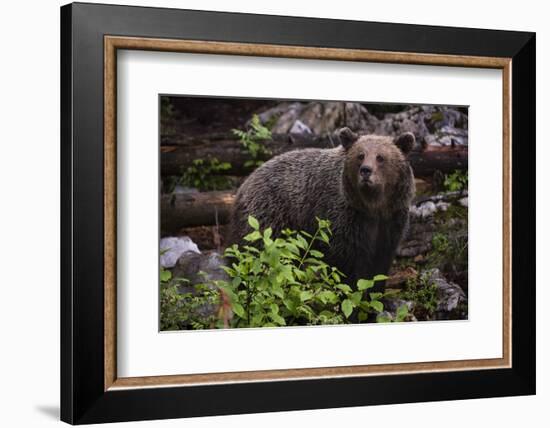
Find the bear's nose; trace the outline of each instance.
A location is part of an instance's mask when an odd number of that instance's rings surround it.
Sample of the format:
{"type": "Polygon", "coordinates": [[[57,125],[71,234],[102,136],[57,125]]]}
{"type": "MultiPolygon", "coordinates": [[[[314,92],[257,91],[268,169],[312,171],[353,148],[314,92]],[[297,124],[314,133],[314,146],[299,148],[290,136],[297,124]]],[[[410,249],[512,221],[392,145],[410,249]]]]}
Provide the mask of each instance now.
{"type": "Polygon", "coordinates": [[[361,166],[360,169],[360,174],[363,178],[368,179],[372,173],[372,169],[370,167],[366,166],[361,166]]]}

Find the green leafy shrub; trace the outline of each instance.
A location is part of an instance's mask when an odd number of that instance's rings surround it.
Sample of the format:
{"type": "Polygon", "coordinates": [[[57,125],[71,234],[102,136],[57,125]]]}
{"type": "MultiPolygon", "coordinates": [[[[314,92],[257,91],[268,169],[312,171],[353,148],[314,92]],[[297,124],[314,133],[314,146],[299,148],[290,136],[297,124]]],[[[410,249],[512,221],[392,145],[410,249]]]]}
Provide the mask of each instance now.
{"type": "Polygon", "coordinates": [[[415,301],[415,311],[420,318],[431,318],[437,308],[438,301],[437,298],[437,288],[436,284],[430,281],[427,273],[423,273],[413,278],[408,279],[404,290],[400,293],[400,297],[405,300],[415,301]]]}
{"type": "Polygon", "coordinates": [[[161,267],[160,274],[160,331],[179,330],[187,328],[199,329],[212,328],[223,326],[224,319],[220,305],[220,290],[211,284],[203,283],[188,286],[189,280],[182,278],[172,278],[171,272],[161,267]],[[217,308],[217,311],[212,311],[212,308],[217,308]]]}
{"type": "Polygon", "coordinates": [[[168,192],[171,193],[177,185],[196,188],[202,191],[224,190],[232,187],[232,183],[230,179],[222,174],[231,168],[231,164],[227,162],[221,162],[216,158],[211,158],[207,159],[195,159],[192,164],[183,170],[181,176],[173,178],[168,185],[168,192]]]}
{"type": "Polygon", "coordinates": [[[270,150],[263,145],[261,142],[272,139],[271,131],[266,126],[262,125],[258,115],[253,115],[253,116],[248,129],[244,131],[237,129],[232,130],[233,134],[238,137],[245,153],[251,158],[244,163],[244,167],[255,167],[260,166],[263,162],[262,158],[268,157],[272,154],[270,150]]]}
{"type": "Polygon", "coordinates": [[[468,176],[467,172],[456,170],[454,172],[445,176],[444,186],[447,191],[458,191],[462,193],[463,191],[467,190],[468,186],[468,176]]]}
{"type": "Polygon", "coordinates": [[[380,299],[384,293],[368,292],[378,282],[388,278],[382,274],[370,279],[359,279],[353,288],[345,282],[345,277],[337,268],[329,266],[324,260],[324,254],[318,249],[330,244],[330,223],[326,220],[317,219],[318,227],[313,235],[303,231],[285,230],[281,237],[274,238],[271,227],[262,230],[255,217],[248,217],[251,232],[243,238],[249,244],[228,246],[224,254],[228,264],[224,269],[228,275],[228,280],[214,280],[188,288],[193,291],[181,292],[181,284],[186,284],[186,279],[173,279],[167,270],[161,269],[161,329],[243,327],[264,327],[353,323],[366,321],[383,311],[383,305],[380,299]],[[209,315],[205,315],[205,308],[210,308],[209,315]]]}
{"type": "Polygon", "coordinates": [[[432,249],[428,254],[426,258],[426,268],[437,268],[446,274],[446,276],[452,280],[458,275],[467,270],[468,266],[468,237],[467,233],[451,233],[447,230],[434,233],[432,240],[432,249]]]}
{"type": "Polygon", "coordinates": [[[239,246],[235,245],[226,249],[225,254],[231,265],[224,268],[232,281],[218,284],[230,295],[234,316],[234,326],[248,327],[299,325],[339,324],[353,322],[351,315],[355,310],[358,321],[365,321],[370,313],[377,313],[383,310],[383,306],[379,299],[383,293],[365,293],[378,281],[386,279],[384,275],[379,275],[370,280],[362,279],[357,282],[355,290],[343,282],[344,275],[336,268],[323,261],[324,254],[316,248],[320,244],[330,245],[330,223],[326,220],[317,219],[318,225],[316,232],[312,235],[306,232],[284,230],[283,237],[272,239],[272,228],[261,230],[258,221],[253,217],[248,217],[252,232],[243,238],[252,245],[239,246]]]}
{"type": "Polygon", "coordinates": [[[449,249],[450,245],[448,237],[444,234],[438,232],[433,235],[432,240],[432,248],[434,252],[445,254],[449,249]]]}

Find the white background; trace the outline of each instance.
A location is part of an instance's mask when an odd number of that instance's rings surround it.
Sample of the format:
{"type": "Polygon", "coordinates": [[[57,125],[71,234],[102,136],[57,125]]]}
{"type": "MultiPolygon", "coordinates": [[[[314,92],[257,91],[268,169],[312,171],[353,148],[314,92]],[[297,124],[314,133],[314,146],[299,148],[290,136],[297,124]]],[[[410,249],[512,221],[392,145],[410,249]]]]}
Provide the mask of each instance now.
{"type": "MultiPolygon", "coordinates": [[[[0,424],[10,427],[38,427],[58,425],[59,365],[59,50],[59,1],[4,2],[0,10],[0,30],[2,34],[2,66],[0,70],[0,177],[2,200],[0,228],[0,306],[0,323],[2,335],[0,359],[0,424]]],[[[546,408],[550,400],[550,371],[548,367],[550,332],[544,306],[550,296],[548,289],[550,274],[544,268],[550,257],[548,248],[550,207],[548,189],[537,187],[537,246],[538,396],[342,409],[336,409],[136,423],[124,426],[246,427],[315,426],[356,425],[461,428],[489,424],[500,427],[541,426],[548,420],[546,408]]],[[[159,1],[125,1],[132,4],[366,20],[537,31],[537,66],[538,86],[537,107],[538,137],[537,176],[539,183],[550,183],[550,170],[546,165],[550,152],[541,131],[550,112],[547,106],[549,69],[550,33],[547,23],[548,14],[542,1],[486,2],[464,0],[447,7],[439,1],[413,2],[405,0],[366,3],[349,0],[334,2],[297,2],[293,0],[280,0],[264,3],[233,0],[159,1]]]]}
{"type": "Polygon", "coordinates": [[[202,55],[159,52],[123,51],[118,54],[117,80],[118,162],[118,255],[117,262],[118,376],[125,377],[315,367],[321,367],[493,358],[502,357],[502,262],[497,256],[487,264],[483,256],[502,246],[502,164],[486,168],[486,159],[502,159],[502,74],[501,70],[406,65],[202,55]],[[193,331],[158,333],[158,101],[158,93],[274,98],[360,100],[368,101],[463,105],[469,105],[469,283],[469,321],[310,327],[306,328],[242,329],[228,331],[193,331]],[[233,349],[221,358],[217,352],[204,352],[208,348],[233,349]],[[486,212],[491,212],[497,221],[487,221],[486,212]],[[339,82],[334,85],[318,85],[322,81],[339,82]],[[221,69],[225,79],[218,79],[221,69]]]}

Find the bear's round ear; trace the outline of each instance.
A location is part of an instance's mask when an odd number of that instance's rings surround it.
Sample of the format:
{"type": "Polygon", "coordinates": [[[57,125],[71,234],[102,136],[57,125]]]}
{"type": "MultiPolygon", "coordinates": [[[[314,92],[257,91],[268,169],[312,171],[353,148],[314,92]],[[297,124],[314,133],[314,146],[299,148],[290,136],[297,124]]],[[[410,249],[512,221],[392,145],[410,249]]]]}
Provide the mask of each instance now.
{"type": "Polygon", "coordinates": [[[394,142],[397,147],[406,155],[413,149],[415,142],[415,137],[413,133],[409,132],[405,132],[395,138],[394,142]]]}
{"type": "Polygon", "coordinates": [[[341,144],[346,150],[350,148],[353,144],[360,137],[355,133],[349,129],[351,128],[345,127],[337,130],[335,133],[336,138],[338,139],[341,144]]]}

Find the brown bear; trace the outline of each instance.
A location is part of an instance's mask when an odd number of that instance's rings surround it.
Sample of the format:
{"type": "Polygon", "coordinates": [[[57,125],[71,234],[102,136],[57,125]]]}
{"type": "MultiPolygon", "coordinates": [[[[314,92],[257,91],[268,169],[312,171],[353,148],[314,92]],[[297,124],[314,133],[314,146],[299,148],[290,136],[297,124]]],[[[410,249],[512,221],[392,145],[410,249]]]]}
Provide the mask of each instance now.
{"type": "Polygon", "coordinates": [[[313,233],[317,226],[316,217],[330,220],[333,233],[329,248],[323,248],[326,262],[342,271],[346,276],[345,282],[354,287],[360,278],[368,279],[378,274],[387,274],[399,243],[408,224],[409,206],[415,191],[413,173],[405,155],[412,149],[415,139],[413,133],[405,133],[395,138],[371,135],[358,135],[346,127],[335,133],[341,145],[330,149],[305,149],[288,152],[273,158],[254,171],[239,188],[231,217],[232,242],[239,242],[250,230],[247,221],[249,215],[256,217],[262,228],[272,227],[275,235],[286,228],[313,233]]]}

